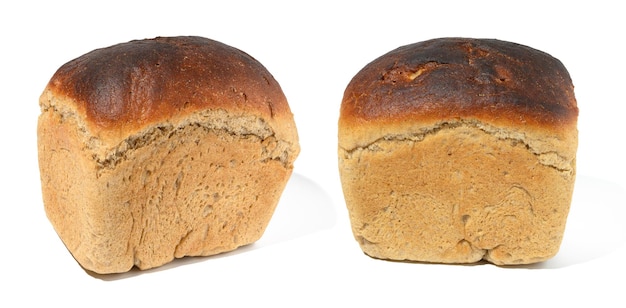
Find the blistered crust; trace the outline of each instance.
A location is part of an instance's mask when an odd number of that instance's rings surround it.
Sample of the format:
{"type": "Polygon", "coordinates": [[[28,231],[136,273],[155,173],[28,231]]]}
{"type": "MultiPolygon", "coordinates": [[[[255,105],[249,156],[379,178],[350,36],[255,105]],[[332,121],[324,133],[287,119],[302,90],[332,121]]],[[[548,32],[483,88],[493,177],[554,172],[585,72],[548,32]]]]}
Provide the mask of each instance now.
{"type": "MultiPolygon", "coordinates": [[[[63,65],[52,77],[42,97],[42,109],[57,108],[46,96],[65,97],[74,104],[63,108],[74,109],[86,118],[88,124],[105,136],[126,135],[140,130],[152,124],[164,121],[175,121],[188,115],[204,109],[224,110],[234,114],[251,114],[270,121],[277,131],[295,133],[293,126],[283,130],[280,126],[291,126],[292,114],[280,86],[270,73],[256,60],[244,52],[216,41],[200,37],[158,37],[158,38],[132,41],[92,51],[63,65]]],[[[296,136],[286,136],[290,139],[296,136]]]]}
{"type": "Polygon", "coordinates": [[[344,93],[339,124],[340,132],[340,146],[346,149],[362,146],[394,130],[408,130],[407,122],[424,126],[463,119],[476,120],[497,126],[555,132],[575,130],[578,113],[573,84],[567,70],[559,60],[543,52],[518,44],[492,39],[441,38],[403,46],[384,55],[365,66],[351,81],[344,93]],[[376,127],[369,131],[367,127],[376,127]]]}

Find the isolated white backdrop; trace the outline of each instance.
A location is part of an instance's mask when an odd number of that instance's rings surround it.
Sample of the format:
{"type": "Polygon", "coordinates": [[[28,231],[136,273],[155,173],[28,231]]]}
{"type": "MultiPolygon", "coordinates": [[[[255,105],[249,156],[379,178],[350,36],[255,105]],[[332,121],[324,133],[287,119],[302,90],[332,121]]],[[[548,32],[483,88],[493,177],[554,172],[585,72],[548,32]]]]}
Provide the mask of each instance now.
{"type": "Polygon", "coordinates": [[[16,303],[25,306],[36,302],[74,306],[189,305],[212,306],[274,305],[307,306],[336,305],[387,306],[452,305],[477,306],[506,305],[513,306],[583,304],[606,307],[625,305],[623,293],[626,255],[624,217],[626,172],[623,161],[624,107],[624,9],[610,1],[583,2],[539,1],[510,2],[500,1],[196,1],[25,1],[0,4],[0,81],[3,97],[0,197],[0,280],[3,286],[0,306],[16,303]],[[44,215],[41,199],[36,150],[36,124],[39,95],[58,66],[91,50],[130,40],[175,35],[198,35],[214,39],[246,51],[266,66],[281,85],[289,101],[297,123],[302,149],[295,171],[264,237],[257,243],[228,254],[204,258],[186,258],[154,270],[107,276],[91,276],[79,267],[58,238],[44,215]],[[352,238],[337,171],[336,126],[343,90],[354,74],[371,60],[401,45],[444,36],[494,38],[521,43],[549,53],[564,62],[574,82],[580,111],[579,126],[578,179],[570,216],[561,252],[552,260],[538,265],[506,268],[485,264],[464,266],[379,261],[364,256],[352,238]]]}

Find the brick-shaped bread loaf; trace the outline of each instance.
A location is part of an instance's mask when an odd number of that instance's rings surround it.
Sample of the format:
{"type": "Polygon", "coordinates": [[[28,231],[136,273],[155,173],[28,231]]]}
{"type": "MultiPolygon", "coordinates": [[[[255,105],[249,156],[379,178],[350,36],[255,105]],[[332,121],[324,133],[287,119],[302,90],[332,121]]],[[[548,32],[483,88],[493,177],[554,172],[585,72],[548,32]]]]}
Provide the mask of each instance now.
{"type": "Polygon", "coordinates": [[[526,46],[494,39],[440,38],[400,47],[374,60],[357,73],[346,88],[341,107],[338,131],[340,177],[354,236],[366,254],[374,258],[444,263],[473,263],[483,259],[499,265],[536,263],[553,257],[559,250],[570,206],[575,179],[578,109],[570,76],[561,62],[548,54],[526,46]]]}
{"type": "Polygon", "coordinates": [[[225,252],[258,240],[268,224],[292,170],[294,161],[299,153],[299,143],[293,116],[280,86],[266,68],[248,54],[219,42],[200,37],[161,37],[153,39],[137,40],[92,51],[63,65],[53,76],[40,98],[41,113],[38,123],[38,151],[44,206],[50,222],[75,259],[86,269],[98,273],[120,273],[132,268],[149,269],[185,256],[205,256],[225,252]]]}

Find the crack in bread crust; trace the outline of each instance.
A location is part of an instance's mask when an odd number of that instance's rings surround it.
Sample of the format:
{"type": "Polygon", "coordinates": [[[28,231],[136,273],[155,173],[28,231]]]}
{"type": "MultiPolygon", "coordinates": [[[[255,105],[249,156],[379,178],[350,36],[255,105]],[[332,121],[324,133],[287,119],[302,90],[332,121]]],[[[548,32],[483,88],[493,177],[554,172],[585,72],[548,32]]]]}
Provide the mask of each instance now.
{"type": "Polygon", "coordinates": [[[478,129],[501,140],[505,140],[510,141],[513,145],[520,143],[524,145],[528,151],[534,154],[542,165],[550,167],[562,173],[569,174],[573,173],[573,167],[574,161],[560,154],[556,151],[552,150],[539,149],[539,146],[535,146],[535,142],[526,136],[526,134],[498,128],[494,126],[475,120],[461,120],[457,121],[445,121],[432,126],[422,128],[419,132],[415,133],[395,134],[388,134],[373,141],[366,145],[360,146],[350,149],[339,148],[344,152],[346,157],[350,157],[353,153],[361,151],[377,151],[379,148],[378,144],[382,142],[399,141],[420,142],[429,137],[438,133],[439,131],[447,129],[455,129],[461,127],[468,127],[478,129]]]}
{"type": "Polygon", "coordinates": [[[127,137],[113,146],[108,146],[99,138],[91,134],[84,122],[80,120],[76,112],[70,108],[66,108],[53,104],[42,106],[42,113],[53,112],[59,114],[61,121],[73,120],[76,124],[77,129],[85,140],[86,148],[93,152],[92,157],[99,167],[98,174],[106,169],[113,169],[123,160],[134,151],[161,139],[167,140],[178,131],[182,130],[189,126],[200,127],[209,131],[221,131],[225,133],[243,138],[257,138],[264,146],[265,160],[276,160],[289,169],[289,156],[294,155],[291,143],[284,140],[277,140],[273,130],[264,119],[253,116],[230,116],[226,110],[205,110],[192,115],[183,122],[177,123],[166,122],[151,126],[127,137]]]}

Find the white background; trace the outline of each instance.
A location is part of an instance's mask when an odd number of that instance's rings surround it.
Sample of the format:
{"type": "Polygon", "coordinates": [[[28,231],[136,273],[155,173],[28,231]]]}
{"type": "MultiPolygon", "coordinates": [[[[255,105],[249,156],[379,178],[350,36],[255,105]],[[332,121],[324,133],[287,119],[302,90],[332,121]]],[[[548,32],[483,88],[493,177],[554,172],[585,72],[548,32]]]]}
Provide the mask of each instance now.
{"type": "Polygon", "coordinates": [[[239,306],[429,306],[539,306],[577,304],[596,307],[624,306],[626,238],[624,223],[626,174],[623,151],[625,98],[624,9],[607,1],[553,1],[458,1],[355,2],[323,1],[278,3],[274,1],[135,2],[131,1],[5,1],[0,4],[0,82],[2,98],[0,197],[0,307],[29,306],[34,303],[56,306],[239,306]],[[38,98],[50,77],[62,64],[91,50],[135,39],[176,35],[197,35],[212,38],[245,51],[265,65],[281,85],[291,105],[299,131],[302,150],[292,178],[265,234],[257,243],[230,253],[212,257],[181,259],[158,269],[98,277],[86,273],[72,258],[46,219],[41,199],[36,148],[36,123],[39,112],[38,98]],[[401,45],[443,36],[494,38],[521,43],[552,54],[566,65],[574,82],[580,111],[579,124],[578,180],[565,236],[559,255],[543,264],[508,268],[489,265],[445,265],[378,261],[364,255],[353,238],[338,177],[336,124],[343,90],[354,74],[371,60],[401,45]]]}

